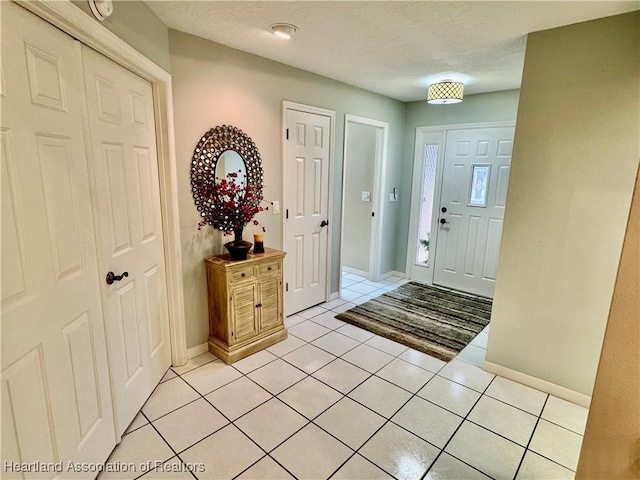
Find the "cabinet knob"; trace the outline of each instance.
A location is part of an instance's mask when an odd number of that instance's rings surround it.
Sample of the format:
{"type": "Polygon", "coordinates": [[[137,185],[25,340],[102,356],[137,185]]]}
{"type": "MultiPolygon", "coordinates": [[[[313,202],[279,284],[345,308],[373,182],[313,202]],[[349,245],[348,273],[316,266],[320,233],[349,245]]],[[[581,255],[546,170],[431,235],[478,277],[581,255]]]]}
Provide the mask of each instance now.
{"type": "Polygon", "coordinates": [[[256,304],[255,307],[258,308],[262,307],[262,304],[260,303],[258,304],[256,304]]]}
{"type": "Polygon", "coordinates": [[[272,267],[270,266],[266,269],[269,271],[273,270],[272,269],[272,267]]]}
{"type": "Polygon", "coordinates": [[[246,273],[241,273],[241,277],[246,277],[246,273]]]}

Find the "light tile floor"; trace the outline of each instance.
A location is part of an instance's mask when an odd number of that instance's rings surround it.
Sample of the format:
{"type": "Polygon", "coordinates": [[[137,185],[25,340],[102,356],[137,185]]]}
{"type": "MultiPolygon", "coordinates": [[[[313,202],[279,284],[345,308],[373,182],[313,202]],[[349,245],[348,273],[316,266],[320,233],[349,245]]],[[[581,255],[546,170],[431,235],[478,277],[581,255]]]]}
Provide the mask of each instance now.
{"type": "Polygon", "coordinates": [[[187,365],[169,370],[108,460],[136,466],[126,473],[102,474],[100,478],[197,479],[284,479],[288,478],[379,479],[561,479],[574,477],[588,410],[562,400],[486,372],[479,367],[484,359],[489,326],[449,364],[335,319],[336,314],[394,288],[406,281],[395,277],[377,284],[347,273],[342,297],[285,319],[290,335],[286,340],[229,366],[207,353],[190,360],[187,365]],[[141,463],[152,467],[146,474],[140,468],[141,463]]]}

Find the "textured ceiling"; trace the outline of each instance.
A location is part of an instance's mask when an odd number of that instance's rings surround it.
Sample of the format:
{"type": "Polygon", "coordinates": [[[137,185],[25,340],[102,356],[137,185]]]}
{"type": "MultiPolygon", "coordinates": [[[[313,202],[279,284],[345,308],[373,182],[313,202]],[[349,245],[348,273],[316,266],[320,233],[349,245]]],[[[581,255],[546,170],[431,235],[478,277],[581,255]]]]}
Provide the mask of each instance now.
{"type": "Polygon", "coordinates": [[[423,100],[429,80],[464,79],[466,94],[504,90],[520,87],[527,33],[637,10],[639,1],[513,1],[507,2],[487,1],[373,1],[302,1],[284,2],[262,1],[156,1],[146,0],[147,4],[168,27],[195,35],[248,52],[404,101],[423,100]],[[280,22],[296,24],[300,30],[289,42],[271,35],[269,25],[280,22]]]}

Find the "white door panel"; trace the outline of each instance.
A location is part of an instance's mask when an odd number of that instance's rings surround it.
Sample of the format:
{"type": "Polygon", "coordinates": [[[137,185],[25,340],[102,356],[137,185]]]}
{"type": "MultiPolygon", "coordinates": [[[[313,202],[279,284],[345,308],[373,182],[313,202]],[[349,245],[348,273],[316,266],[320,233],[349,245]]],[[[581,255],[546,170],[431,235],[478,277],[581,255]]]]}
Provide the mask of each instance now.
{"type": "Polygon", "coordinates": [[[489,297],[493,296],[508,183],[514,127],[495,127],[460,130],[448,130],[446,138],[443,169],[442,190],[438,212],[439,220],[447,223],[438,223],[438,230],[433,283],[489,297]]]}
{"type": "Polygon", "coordinates": [[[103,278],[110,271],[117,275],[127,272],[128,276],[109,285],[101,281],[106,315],[107,338],[116,421],[116,432],[122,434],[170,365],[168,314],[157,164],[152,88],[149,83],[91,49],[83,46],[82,50],[93,163],[93,172],[97,211],[101,273],[103,278]]]}
{"type": "MultiPolygon", "coordinates": [[[[2,2],[2,124],[0,132],[2,173],[2,462],[61,461],[103,462],[115,444],[115,439],[93,223],[83,119],[81,70],[79,46],[73,39],[11,2],[2,2]]],[[[21,473],[7,473],[2,476],[23,478],[21,473]]]]}
{"type": "Polygon", "coordinates": [[[285,181],[287,191],[285,208],[287,213],[287,236],[284,240],[288,254],[285,260],[285,280],[287,284],[286,309],[288,315],[325,301],[326,297],[327,267],[328,229],[321,226],[322,221],[328,221],[329,160],[330,144],[330,117],[291,110],[287,110],[287,126],[289,133],[286,150],[285,181]]]}

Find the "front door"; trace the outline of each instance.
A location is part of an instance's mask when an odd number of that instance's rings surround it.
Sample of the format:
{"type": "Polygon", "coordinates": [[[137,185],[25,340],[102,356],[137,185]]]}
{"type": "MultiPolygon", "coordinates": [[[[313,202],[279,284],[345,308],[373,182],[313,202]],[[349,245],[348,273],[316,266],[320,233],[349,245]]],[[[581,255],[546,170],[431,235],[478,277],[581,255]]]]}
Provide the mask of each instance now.
{"type": "Polygon", "coordinates": [[[438,211],[438,227],[434,274],[434,283],[440,285],[488,297],[493,297],[506,199],[514,134],[514,127],[496,127],[447,131],[441,196],[438,211]]]}
{"type": "Polygon", "coordinates": [[[285,307],[287,315],[303,310],[326,300],[327,275],[328,223],[328,206],[331,117],[287,108],[286,115],[288,137],[286,141],[284,178],[285,186],[285,213],[286,231],[284,243],[287,254],[285,261],[285,286],[286,296],[285,307]]]}
{"type": "Polygon", "coordinates": [[[117,433],[122,434],[171,364],[167,300],[152,90],[151,84],[93,50],[83,46],[82,53],[87,100],[99,239],[102,295],[106,317],[106,330],[117,433]],[[121,278],[108,285],[106,278],[108,271],[121,278]]]}

